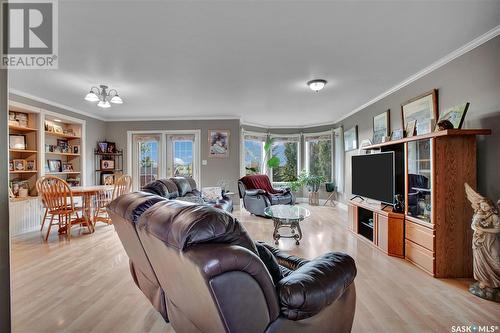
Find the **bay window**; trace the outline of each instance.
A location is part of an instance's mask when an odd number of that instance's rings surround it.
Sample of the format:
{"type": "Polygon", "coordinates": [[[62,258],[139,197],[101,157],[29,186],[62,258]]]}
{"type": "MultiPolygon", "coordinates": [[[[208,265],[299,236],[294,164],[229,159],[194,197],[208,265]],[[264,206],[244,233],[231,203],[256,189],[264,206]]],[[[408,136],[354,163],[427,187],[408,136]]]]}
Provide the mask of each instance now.
{"type": "Polygon", "coordinates": [[[323,132],[325,133],[309,134],[304,134],[306,166],[306,170],[309,174],[317,176],[323,176],[328,183],[332,181],[333,168],[332,139],[332,132],[323,132]]]}
{"type": "Polygon", "coordinates": [[[264,173],[263,167],[264,157],[264,145],[268,134],[258,133],[251,133],[247,132],[243,134],[243,149],[244,155],[243,157],[244,175],[259,174],[264,173]]]}
{"type": "Polygon", "coordinates": [[[272,182],[289,182],[297,180],[297,178],[300,168],[300,135],[281,136],[277,135],[271,135],[273,140],[272,149],[272,156],[278,157],[279,161],[279,165],[271,169],[271,178],[272,182]]]}

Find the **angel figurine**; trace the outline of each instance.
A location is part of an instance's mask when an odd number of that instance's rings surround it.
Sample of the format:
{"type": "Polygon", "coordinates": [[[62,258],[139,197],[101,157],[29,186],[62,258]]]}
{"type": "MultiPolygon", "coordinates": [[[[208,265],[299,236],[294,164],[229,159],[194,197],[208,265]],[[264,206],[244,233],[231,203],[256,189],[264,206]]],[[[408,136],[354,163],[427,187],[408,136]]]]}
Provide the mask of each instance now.
{"type": "Polygon", "coordinates": [[[473,230],[472,248],[473,252],[473,267],[474,279],[478,281],[470,285],[469,291],[475,295],[493,301],[500,302],[500,224],[499,211],[497,205],[500,205],[500,200],[495,204],[489,199],[482,196],[465,183],[465,189],[467,197],[474,211],[471,226],[473,230]]]}

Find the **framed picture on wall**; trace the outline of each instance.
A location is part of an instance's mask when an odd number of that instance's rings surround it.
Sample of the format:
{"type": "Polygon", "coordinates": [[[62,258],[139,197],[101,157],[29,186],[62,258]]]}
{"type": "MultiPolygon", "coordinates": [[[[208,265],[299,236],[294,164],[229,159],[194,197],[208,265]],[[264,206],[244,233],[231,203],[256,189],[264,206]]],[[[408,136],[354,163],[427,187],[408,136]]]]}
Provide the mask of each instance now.
{"type": "Polygon", "coordinates": [[[349,151],[354,150],[358,148],[358,127],[356,124],[355,126],[349,129],[344,132],[344,149],[346,152],[349,151]]]}
{"type": "Polygon", "coordinates": [[[229,142],[230,130],[208,130],[209,152],[209,156],[219,158],[227,158],[229,155],[229,142]]]}
{"type": "Polygon", "coordinates": [[[113,185],[115,181],[115,174],[113,173],[102,173],[101,176],[101,185],[113,185]]]}
{"type": "MultiPolygon", "coordinates": [[[[418,96],[409,100],[402,104],[401,109],[402,122],[403,128],[407,128],[408,123],[415,120],[415,125],[417,126],[421,123],[429,121],[435,123],[438,118],[438,89],[433,89],[433,90],[418,96]]],[[[423,132],[418,134],[424,134],[423,132]]]]}
{"type": "Polygon", "coordinates": [[[450,122],[453,126],[453,128],[457,129],[461,129],[468,109],[470,104],[469,102],[463,104],[455,106],[444,111],[440,114],[438,123],[446,120],[450,122]]]}
{"type": "Polygon", "coordinates": [[[383,142],[384,137],[385,137],[389,136],[390,130],[390,110],[388,110],[378,115],[373,118],[373,138],[372,142],[375,144],[383,142]]]}

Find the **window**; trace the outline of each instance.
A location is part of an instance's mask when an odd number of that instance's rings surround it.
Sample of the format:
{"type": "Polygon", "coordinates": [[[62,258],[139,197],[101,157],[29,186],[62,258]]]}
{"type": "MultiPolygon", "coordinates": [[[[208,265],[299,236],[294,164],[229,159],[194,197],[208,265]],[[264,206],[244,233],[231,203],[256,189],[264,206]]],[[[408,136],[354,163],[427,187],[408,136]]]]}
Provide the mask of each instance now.
{"type": "Polygon", "coordinates": [[[169,165],[167,172],[167,176],[177,176],[194,177],[194,159],[195,137],[194,135],[168,135],[168,146],[172,149],[169,151],[167,147],[167,157],[169,165]]]}
{"type": "Polygon", "coordinates": [[[321,133],[319,134],[308,134],[304,136],[306,161],[306,171],[312,175],[323,176],[328,183],[332,181],[332,133],[321,133]]]}
{"type": "Polygon", "coordinates": [[[152,133],[142,132],[129,132],[130,147],[128,153],[128,170],[131,170],[133,177],[133,189],[139,189],[153,181],[161,178],[179,176],[192,177],[201,189],[199,173],[200,169],[199,162],[200,147],[199,146],[200,130],[183,130],[181,131],[163,131],[152,133]]]}
{"type": "Polygon", "coordinates": [[[137,183],[138,188],[142,188],[146,184],[159,178],[159,164],[160,159],[159,152],[159,148],[161,140],[161,134],[153,134],[149,135],[133,135],[134,147],[133,155],[136,162],[134,165],[134,174],[137,175],[138,185],[137,183]]]}
{"type": "Polygon", "coordinates": [[[255,174],[259,174],[264,172],[263,168],[264,152],[264,144],[266,140],[266,134],[243,134],[243,140],[244,162],[245,175],[255,174]]]}
{"type": "Polygon", "coordinates": [[[289,182],[297,180],[299,168],[299,148],[300,136],[273,136],[272,155],[278,157],[279,161],[279,166],[273,168],[271,174],[273,182],[289,182]]]}

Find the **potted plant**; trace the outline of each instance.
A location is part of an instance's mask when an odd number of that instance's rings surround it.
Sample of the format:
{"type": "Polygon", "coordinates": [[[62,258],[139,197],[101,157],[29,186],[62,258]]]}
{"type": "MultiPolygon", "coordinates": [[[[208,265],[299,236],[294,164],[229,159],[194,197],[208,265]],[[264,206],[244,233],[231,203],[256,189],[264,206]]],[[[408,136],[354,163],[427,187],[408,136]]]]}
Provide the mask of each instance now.
{"type": "Polygon", "coordinates": [[[308,173],[304,170],[302,170],[299,175],[296,181],[292,182],[289,183],[289,187],[290,187],[292,191],[298,191],[301,187],[306,186],[309,192],[318,192],[321,184],[326,181],[325,177],[323,176],[316,175],[312,175],[308,173]]]}

